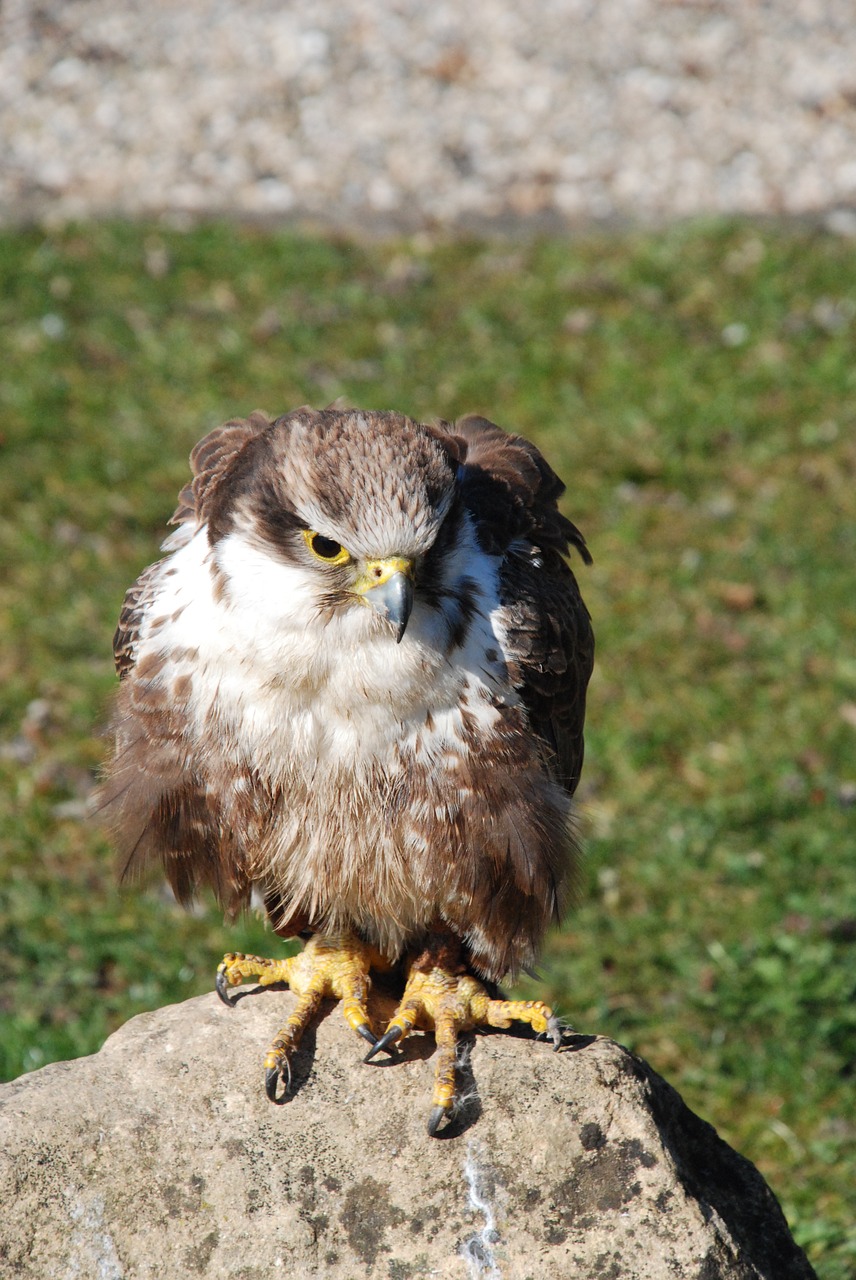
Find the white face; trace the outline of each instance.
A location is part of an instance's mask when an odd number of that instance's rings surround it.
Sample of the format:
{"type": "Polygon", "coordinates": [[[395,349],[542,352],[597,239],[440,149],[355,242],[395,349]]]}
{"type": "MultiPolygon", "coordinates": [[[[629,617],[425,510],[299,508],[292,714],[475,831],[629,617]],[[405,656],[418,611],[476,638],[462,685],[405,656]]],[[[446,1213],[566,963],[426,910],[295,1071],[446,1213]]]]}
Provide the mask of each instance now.
{"type": "Polygon", "coordinates": [[[456,502],[456,466],[425,429],[403,420],[366,422],[347,418],[319,432],[312,424],[291,421],[262,442],[247,469],[226,476],[209,528],[199,527],[191,542],[175,551],[172,562],[178,572],[167,592],[176,617],[170,624],[171,642],[196,648],[201,679],[194,682],[195,711],[203,723],[213,714],[227,731],[275,764],[302,754],[309,763],[331,753],[343,762],[366,754],[369,740],[388,745],[407,721],[423,732],[428,708],[433,715],[458,706],[461,689],[473,681],[492,681],[494,658],[501,648],[491,616],[498,607],[498,560],[479,549],[469,514],[456,502]],[[396,623],[396,588],[380,595],[380,589],[399,572],[412,581],[412,606],[403,635],[396,623]],[[378,563],[389,568],[388,579],[372,579],[378,563]]]}
{"type": "Polygon", "coordinates": [[[314,619],[318,612],[321,579],[310,567],[287,562],[280,557],[270,554],[256,538],[251,539],[238,530],[218,541],[211,557],[227,581],[229,610],[248,621],[250,631],[257,626],[301,627],[314,630],[314,619]]]}
{"type": "Polygon", "coordinates": [[[319,496],[320,478],[307,472],[306,457],[298,450],[276,467],[261,471],[258,485],[238,496],[224,530],[215,532],[212,548],[213,565],[230,608],[249,624],[258,643],[267,629],[315,635],[316,643],[333,639],[323,633],[346,626],[349,640],[389,637],[390,627],[383,622],[391,607],[382,586],[398,572],[419,603],[420,587],[424,587],[421,614],[430,613],[429,600],[436,605],[438,592],[454,587],[458,576],[451,552],[460,535],[463,513],[453,515],[443,528],[456,494],[453,474],[444,467],[430,485],[419,471],[408,480],[399,467],[379,470],[363,459],[346,481],[354,488],[343,490],[330,482],[331,498],[319,496]],[[295,494],[295,461],[302,461],[302,481],[295,494]],[[442,531],[434,556],[429,554],[442,531]]]}
{"type": "MultiPolygon", "coordinates": [[[[383,757],[408,723],[428,750],[441,752],[456,737],[454,719],[462,691],[502,679],[501,643],[492,617],[499,604],[498,559],[480,551],[467,515],[440,561],[443,594],[433,601],[417,598],[401,644],[382,617],[355,595],[331,609],[325,602],[328,580],[323,564],[289,561],[236,529],[210,547],[204,526],[170,557],[171,575],[165,578],[157,610],[170,618],[154,641],[159,646],[195,652],[192,709],[201,726],[209,724],[212,713],[222,726],[221,740],[241,742],[240,751],[273,778],[285,768],[305,767],[310,773],[323,758],[331,768],[352,769],[357,761],[383,757]],[[471,596],[471,616],[463,640],[452,645],[459,605],[452,593],[465,585],[471,596]],[[435,726],[433,737],[424,730],[429,707],[435,726]]],[[[480,714],[494,715],[486,704],[480,714]]]]}
{"type": "Polygon", "coordinates": [[[350,584],[355,583],[365,568],[364,558],[354,557],[346,564],[332,567],[317,561],[301,537],[291,558],[286,560],[255,537],[236,530],[218,542],[211,556],[227,585],[226,600],[231,626],[242,633],[247,661],[271,661],[279,670],[316,687],[349,665],[363,668],[363,676],[385,686],[393,669],[403,678],[406,666],[436,669],[447,654],[458,607],[453,593],[465,581],[480,614],[488,616],[498,604],[497,560],[478,549],[469,516],[463,516],[454,539],[432,568],[436,575],[430,599],[420,594],[418,556],[413,610],[400,645],[391,627],[350,584]]]}

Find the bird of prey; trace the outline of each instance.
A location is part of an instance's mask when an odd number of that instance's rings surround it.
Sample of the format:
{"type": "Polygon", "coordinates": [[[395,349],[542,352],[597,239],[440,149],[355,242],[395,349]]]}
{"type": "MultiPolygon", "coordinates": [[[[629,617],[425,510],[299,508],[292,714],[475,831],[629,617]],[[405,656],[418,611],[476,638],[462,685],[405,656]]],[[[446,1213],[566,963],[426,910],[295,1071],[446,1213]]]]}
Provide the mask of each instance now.
{"type": "Polygon", "coordinates": [[[114,749],[101,795],[126,872],[159,861],[181,903],[207,883],[230,916],[259,894],[275,933],[305,940],[302,953],[282,960],[227,953],[216,975],[219,994],[246,978],[289,984],[299,1001],[265,1058],[267,1094],[277,1100],[302,1032],[324,997],[340,997],[348,1023],[373,1045],[369,1058],[417,1028],[435,1031],[438,1050],[430,1133],[455,1109],[455,1043],[460,1030],[521,1021],[559,1041],[558,1021],[542,1001],[504,1001],[494,984],[534,964],[547,926],[562,910],[574,865],[571,800],[582,766],[585,694],[594,656],[590,619],[566,559],[572,546],[590,563],[583,535],[556,507],[564,487],[534,445],[478,416],[425,426],[399,413],[301,407],[272,421],[260,413],[228,422],[203,438],[191,453],[192,479],[181,492],[164,559],[146,569],[126,595],[113,645],[120,683],[112,730],[114,749]],[[379,1039],[367,1008],[372,972],[397,966],[404,984],[397,1012],[379,1039]]]}

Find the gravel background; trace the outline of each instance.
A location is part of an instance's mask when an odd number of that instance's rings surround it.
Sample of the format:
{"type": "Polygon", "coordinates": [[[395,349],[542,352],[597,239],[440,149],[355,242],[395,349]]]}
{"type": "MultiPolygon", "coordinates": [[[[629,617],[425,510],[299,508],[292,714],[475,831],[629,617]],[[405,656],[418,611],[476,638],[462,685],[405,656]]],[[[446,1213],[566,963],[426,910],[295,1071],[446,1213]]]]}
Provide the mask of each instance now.
{"type": "Polygon", "coordinates": [[[8,220],[108,213],[225,212],[263,218],[302,214],[339,227],[377,229],[538,219],[547,223],[608,219],[655,221],[700,213],[822,214],[841,231],[856,232],[856,11],[854,0],[494,0],[288,0],[0,0],[0,216],[8,220]]]}

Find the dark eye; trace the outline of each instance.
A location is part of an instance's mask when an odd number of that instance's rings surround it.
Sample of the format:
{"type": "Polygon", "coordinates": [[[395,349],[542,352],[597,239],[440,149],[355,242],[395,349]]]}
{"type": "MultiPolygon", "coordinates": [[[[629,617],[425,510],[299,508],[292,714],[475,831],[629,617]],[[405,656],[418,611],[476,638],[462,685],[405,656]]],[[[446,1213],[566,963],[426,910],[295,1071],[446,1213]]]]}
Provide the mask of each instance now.
{"type": "Polygon", "coordinates": [[[327,560],[332,560],[337,558],[341,553],[343,549],[339,543],[320,534],[315,534],[311,541],[311,549],[321,558],[327,560]]]}
{"type": "Polygon", "coordinates": [[[305,530],[304,537],[308,547],[314,556],[323,561],[332,564],[345,564],[350,558],[350,554],[344,549],[340,543],[317,532],[305,530]]]}

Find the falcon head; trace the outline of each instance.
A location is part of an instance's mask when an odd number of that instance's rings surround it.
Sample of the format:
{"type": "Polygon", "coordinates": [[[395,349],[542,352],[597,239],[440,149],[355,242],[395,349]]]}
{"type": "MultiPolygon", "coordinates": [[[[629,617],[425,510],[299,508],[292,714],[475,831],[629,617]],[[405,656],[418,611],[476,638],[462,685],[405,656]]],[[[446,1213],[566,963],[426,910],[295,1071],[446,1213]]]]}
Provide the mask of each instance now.
{"type": "Polygon", "coordinates": [[[451,566],[442,553],[458,531],[461,511],[456,499],[456,460],[449,451],[449,440],[397,413],[298,409],[240,440],[225,458],[222,436],[215,451],[208,436],[196,449],[193,501],[207,528],[221,593],[260,623],[298,622],[304,629],[313,617],[328,621],[358,611],[354,625],[402,639],[417,596],[427,601],[443,587],[451,566]]]}

